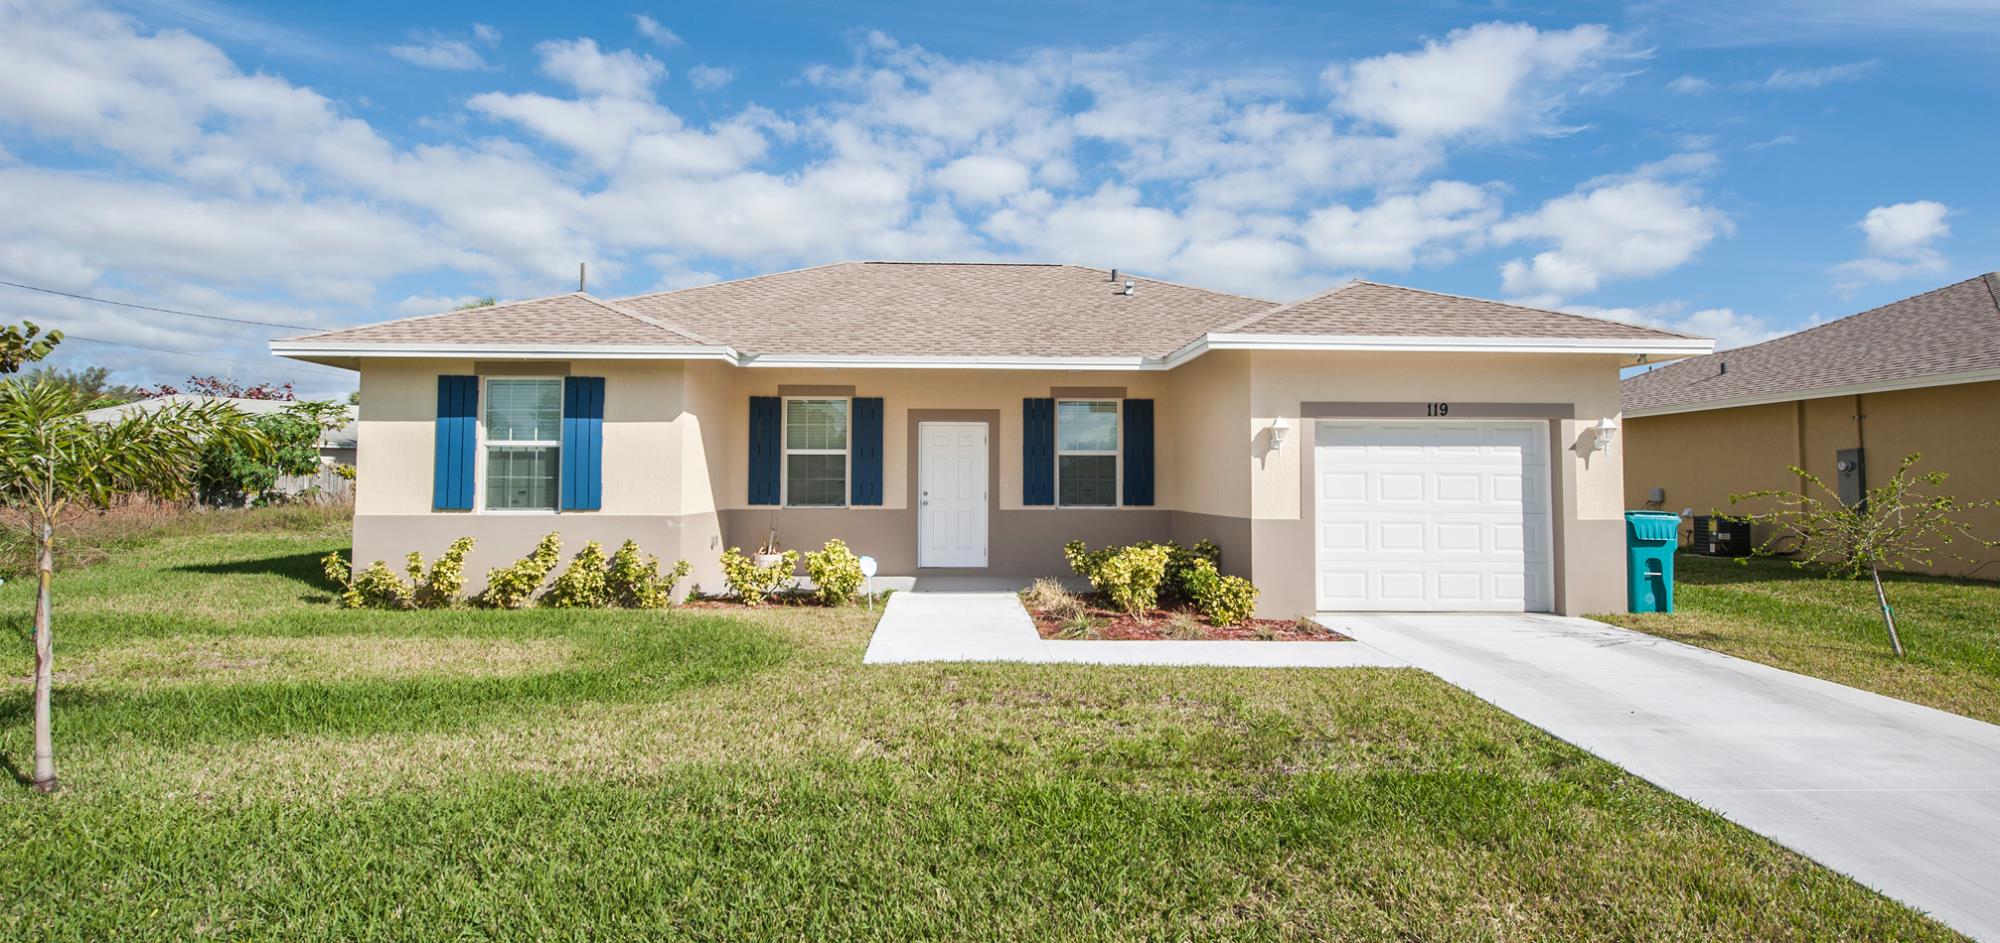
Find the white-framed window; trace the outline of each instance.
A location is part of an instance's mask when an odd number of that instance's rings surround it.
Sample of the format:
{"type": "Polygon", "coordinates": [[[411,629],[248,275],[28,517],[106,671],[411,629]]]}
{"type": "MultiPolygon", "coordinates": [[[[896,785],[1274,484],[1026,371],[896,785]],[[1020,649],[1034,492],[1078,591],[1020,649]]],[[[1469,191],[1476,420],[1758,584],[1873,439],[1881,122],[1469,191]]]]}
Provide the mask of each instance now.
{"type": "Polygon", "coordinates": [[[793,507],[846,507],[848,500],[850,399],[822,397],[789,397],[784,400],[784,436],[783,505],[793,507]]]}
{"type": "Polygon", "coordinates": [[[1114,507],[1118,505],[1120,462],[1120,402],[1116,400],[1058,400],[1056,404],[1056,480],[1058,505],[1068,507],[1114,507]]]}
{"type": "Polygon", "coordinates": [[[498,511],[532,510],[553,511],[557,508],[560,465],[563,381],[560,377],[509,378],[493,376],[485,381],[482,424],[483,494],[482,508],[498,511]]]}

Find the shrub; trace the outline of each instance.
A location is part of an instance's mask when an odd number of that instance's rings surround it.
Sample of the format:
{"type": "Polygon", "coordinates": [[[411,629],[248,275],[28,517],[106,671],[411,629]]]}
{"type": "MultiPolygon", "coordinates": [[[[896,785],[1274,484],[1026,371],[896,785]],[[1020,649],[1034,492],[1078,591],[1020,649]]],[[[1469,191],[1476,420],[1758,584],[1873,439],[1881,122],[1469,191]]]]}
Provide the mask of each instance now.
{"type": "Polygon", "coordinates": [[[670,572],[661,574],[657,556],[648,556],[641,562],[639,549],[635,541],[627,539],[611,557],[606,567],[606,588],[611,604],[623,608],[661,608],[671,604],[673,588],[690,573],[692,567],[687,560],[679,560],[670,572]]]}
{"type": "Polygon", "coordinates": [[[1068,619],[1086,611],[1087,606],[1057,580],[1048,578],[1039,578],[1026,590],[1021,593],[1024,606],[1032,611],[1044,614],[1059,620],[1068,619]]]}
{"type": "Polygon", "coordinates": [[[1154,608],[1170,552],[1167,546],[1149,543],[1091,551],[1080,541],[1072,541],[1063,548],[1074,570],[1091,582],[1093,589],[1107,598],[1113,606],[1129,614],[1137,615],[1154,608]]]}
{"type": "Polygon", "coordinates": [[[412,606],[411,589],[381,560],[376,561],[358,574],[352,571],[351,564],[336,551],[325,556],[321,561],[327,578],[340,586],[339,603],[343,608],[406,609],[412,606]]]}
{"type": "Polygon", "coordinates": [[[1205,560],[1218,571],[1221,563],[1221,550],[1212,540],[1204,539],[1191,546],[1184,546],[1170,540],[1166,543],[1169,553],[1161,595],[1169,600],[1183,602],[1192,601],[1193,594],[1189,579],[1198,561],[1205,560]]]}
{"type": "Polygon", "coordinates": [[[598,541],[588,541],[572,559],[568,567],[556,578],[540,601],[542,605],[555,608],[605,608],[610,600],[606,575],[606,558],[598,541]]]}
{"type": "Polygon", "coordinates": [[[1169,639],[1184,640],[1198,640],[1207,638],[1207,630],[1199,621],[1185,612],[1174,612],[1168,618],[1164,633],[1169,639]]]}
{"type": "Polygon", "coordinates": [[[1212,563],[1202,559],[1192,566],[1189,576],[1191,601],[1210,622],[1219,626],[1233,625],[1249,619],[1254,612],[1258,591],[1249,581],[1240,577],[1220,574],[1212,563]]]}
{"type": "Polygon", "coordinates": [[[544,537],[528,556],[507,567],[489,570],[488,585],[482,597],[485,603],[496,608],[513,609],[523,608],[540,588],[543,582],[559,561],[561,544],[560,535],[552,532],[544,537]]]}
{"type": "Polygon", "coordinates": [[[463,561],[475,544],[474,538],[462,537],[452,542],[426,573],[422,554],[414,550],[409,554],[406,563],[411,585],[411,601],[414,608],[427,609],[449,608],[456,604],[464,586],[463,561]]]}
{"type": "Polygon", "coordinates": [[[743,555],[738,547],[730,547],[721,557],[724,580],[731,594],[747,605],[760,606],[794,574],[799,558],[798,550],[786,550],[780,556],[780,560],[768,567],[758,567],[750,557],[743,555]]]}
{"type": "Polygon", "coordinates": [[[1073,616],[1064,620],[1057,632],[1059,638],[1069,640],[1098,638],[1101,620],[1087,612],[1080,612],[1073,616]]]}
{"type": "Polygon", "coordinates": [[[824,605],[837,606],[850,602],[856,595],[864,579],[859,558],[838,538],[827,541],[822,550],[806,553],[805,560],[807,570],[816,587],[816,596],[824,605]]]}

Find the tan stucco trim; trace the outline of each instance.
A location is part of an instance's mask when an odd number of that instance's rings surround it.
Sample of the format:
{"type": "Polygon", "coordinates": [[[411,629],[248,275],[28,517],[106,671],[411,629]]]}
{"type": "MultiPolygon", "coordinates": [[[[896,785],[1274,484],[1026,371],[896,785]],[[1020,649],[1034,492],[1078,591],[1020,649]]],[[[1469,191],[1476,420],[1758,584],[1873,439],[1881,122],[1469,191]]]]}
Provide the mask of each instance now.
{"type": "Polygon", "coordinates": [[[1058,399],[1127,399],[1127,388],[1106,386],[1098,387],[1088,387],[1078,386],[1072,387],[1059,386],[1050,388],[1050,397],[1058,399]]]}
{"type": "Polygon", "coordinates": [[[784,397],[810,397],[814,396],[854,398],[857,388],[852,385],[822,385],[782,384],[777,387],[777,395],[784,397]]]}
{"type": "Polygon", "coordinates": [[[473,373],[480,377],[499,376],[539,377],[546,376],[568,376],[572,373],[571,363],[567,361],[536,361],[515,360],[511,361],[473,361],[473,373]]]}
{"type": "Polygon", "coordinates": [[[1302,402],[1299,407],[1301,417],[1312,419],[1574,419],[1576,411],[1573,403],[1558,403],[1447,402],[1443,403],[1409,402],[1302,402]],[[1448,407],[1442,415],[1433,411],[1438,406],[1448,407]]]}

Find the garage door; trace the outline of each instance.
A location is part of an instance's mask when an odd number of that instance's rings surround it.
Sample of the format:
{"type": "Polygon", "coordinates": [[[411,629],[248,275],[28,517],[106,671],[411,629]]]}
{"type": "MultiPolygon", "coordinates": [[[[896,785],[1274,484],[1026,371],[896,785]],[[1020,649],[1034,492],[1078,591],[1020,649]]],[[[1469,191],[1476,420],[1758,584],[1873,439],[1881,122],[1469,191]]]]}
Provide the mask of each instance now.
{"type": "Polygon", "coordinates": [[[1454,610],[1549,611],[1553,599],[1547,425],[1541,422],[1461,421],[1387,422],[1320,422],[1315,442],[1317,596],[1320,610],[1454,610]]]}

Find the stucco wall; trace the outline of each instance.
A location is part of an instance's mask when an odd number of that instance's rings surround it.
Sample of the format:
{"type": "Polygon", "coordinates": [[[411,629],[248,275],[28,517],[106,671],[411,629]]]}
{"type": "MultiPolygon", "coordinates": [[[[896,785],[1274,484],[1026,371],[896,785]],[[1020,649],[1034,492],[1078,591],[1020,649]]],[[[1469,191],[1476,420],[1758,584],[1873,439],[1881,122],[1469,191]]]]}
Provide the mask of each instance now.
{"type": "MultiPolygon", "coordinates": [[[[1792,488],[1800,483],[1786,469],[1795,464],[1833,484],[1837,452],[1849,448],[1864,448],[1868,484],[1881,485],[1909,453],[1923,454],[1918,471],[1946,471],[1951,477],[1942,491],[1963,499],[2000,498],[2000,381],[1804,400],[1772,404],[1637,418],[1628,421],[1627,499],[1640,507],[1653,487],[1666,488],[1665,509],[1676,511],[1692,506],[1699,515],[1713,508],[1729,509],[1728,494],[1767,488],[1792,488]]],[[[1969,564],[1946,557],[1933,560],[1932,572],[2000,577],[2000,553],[1960,543],[1958,551],[1976,561],[1969,564]]],[[[1980,536],[2000,539],[2000,510],[1966,514],[1980,536]]]]}
{"type": "Polygon", "coordinates": [[[1619,416],[1617,359],[1604,355],[1327,353],[1254,352],[1250,366],[1250,411],[1241,433],[1257,442],[1251,465],[1253,578],[1263,590],[1259,610],[1265,617],[1284,617],[1311,611],[1315,603],[1312,533],[1314,510],[1307,482],[1314,440],[1312,420],[1301,413],[1307,402],[1373,403],[1463,402],[1569,405],[1576,418],[1551,420],[1552,505],[1557,531],[1556,611],[1567,614],[1622,610],[1624,604],[1622,450],[1585,454],[1576,448],[1583,429],[1601,418],[1619,416]],[[1282,415],[1295,431],[1280,449],[1271,449],[1268,429],[1282,415]]]}

